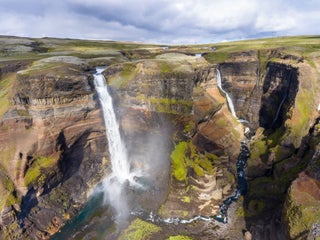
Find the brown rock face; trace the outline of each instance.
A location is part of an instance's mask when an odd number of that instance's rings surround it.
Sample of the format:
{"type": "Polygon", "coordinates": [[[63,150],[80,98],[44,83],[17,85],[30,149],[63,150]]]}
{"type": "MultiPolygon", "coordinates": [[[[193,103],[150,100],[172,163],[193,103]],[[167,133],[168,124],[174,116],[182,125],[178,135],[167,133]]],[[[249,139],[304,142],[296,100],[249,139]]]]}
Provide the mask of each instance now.
{"type": "Polygon", "coordinates": [[[268,62],[264,69],[260,66],[259,53],[253,51],[243,56],[235,55],[234,61],[222,63],[219,66],[222,78],[222,86],[229,94],[233,100],[238,117],[248,121],[251,128],[255,130],[259,127],[267,129],[275,129],[283,125],[287,118],[286,114],[293,105],[298,89],[299,81],[298,83],[299,69],[288,64],[273,62],[268,62]]]}
{"type": "Polygon", "coordinates": [[[219,67],[221,73],[222,81],[222,85],[224,89],[228,92],[230,96],[233,100],[237,114],[240,119],[244,119],[248,121],[254,129],[257,127],[258,118],[257,113],[260,109],[261,93],[261,85],[259,73],[259,64],[258,60],[254,56],[251,60],[246,58],[233,62],[228,62],[220,64],[219,67]]]}
{"type": "Polygon", "coordinates": [[[298,204],[303,205],[308,205],[316,203],[317,204],[320,200],[320,181],[317,180],[308,176],[305,172],[301,172],[303,173],[300,173],[298,178],[294,181],[293,182],[291,186],[291,192],[295,202],[298,204]],[[306,197],[308,195],[311,197],[306,197]]]}
{"type": "Polygon", "coordinates": [[[236,159],[239,153],[240,143],[243,138],[243,126],[233,117],[228,108],[225,97],[221,95],[220,91],[217,86],[216,75],[216,67],[212,67],[204,70],[197,74],[196,79],[196,85],[193,91],[194,109],[195,118],[197,122],[197,131],[193,138],[193,142],[198,146],[207,151],[220,155],[228,155],[232,160],[236,159]]]}
{"type": "Polygon", "coordinates": [[[306,172],[302,172],[297,179],[293,181],[290,187],[283,211],[283,217],[286,229],[288,234],[290,238],[307,239],[314,239],[320,237],[318,221],[319,221],[320,207],[320,182],[317,180],[309,176],[306,172]]]}
{"type": "Polygon", "coordinates": [[[14,239],[19,236],[46,238],[57,230],[66,220],[65,216],[73,216],[75,212],[87,199],[86,193],[103,177],[107,157],[106,141],[103,122],[94,93],[90,75],[85,73],[73,65],[73,70],[63,69],[65,74],[61,76],[51,74],[31,75],[19,75],[15,83],[13,103],[2,119],[0,133],[0,151],[4,158],[1,162],[1,178],[6,178],[8,183],[1,186],[7,196],[6,205],[15,202],[14,207],[9,212],[2,210],[2,234],[8,238],[14,239]],[[19,221],[21,226],[13,225],[12,215],[14,220],[19,221]]]}

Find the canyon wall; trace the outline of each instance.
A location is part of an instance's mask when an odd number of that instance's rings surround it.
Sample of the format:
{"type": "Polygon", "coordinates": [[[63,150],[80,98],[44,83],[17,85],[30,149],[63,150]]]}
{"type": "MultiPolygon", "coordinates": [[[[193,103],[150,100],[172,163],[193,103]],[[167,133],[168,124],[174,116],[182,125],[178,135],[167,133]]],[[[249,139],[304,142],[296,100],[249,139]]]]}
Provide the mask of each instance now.
{"type": "Polygon", "coordinates": [[[75,214],[87,199],[86,193],[104,176],[104,168],[108,163],[108,159],[103,122],[92,83],[92,75],[82,71],[78,66],[70,64],[44,73],[29,73],[28,70],[18,72],[15,76],[16,79],[11,94],[10,107],[1,120],[0,142],[1,162],[1,189],[2,193],[1,210],[1,232],[11,239],[18,239],[23,236],[27,238],[46,238],[59,229],[63,223],[75,214]]]}

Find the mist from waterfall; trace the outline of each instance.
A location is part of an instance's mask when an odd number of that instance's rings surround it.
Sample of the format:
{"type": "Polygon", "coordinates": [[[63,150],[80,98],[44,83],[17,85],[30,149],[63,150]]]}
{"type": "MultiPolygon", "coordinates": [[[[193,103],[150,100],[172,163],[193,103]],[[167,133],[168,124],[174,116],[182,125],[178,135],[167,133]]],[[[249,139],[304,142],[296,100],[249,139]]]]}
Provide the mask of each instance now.
{"type": "Polygon", "coordinates": [[[235,118],[237,118],[235,110],[234,105],[231,98],[227,92],[222,88],[222,83],[221,74],[218,68],[217,71],[217,84],[219,88],[226,96],[228,106],[230,111],[235,118]]]}
{"type": "Polygon", "coordinates": [[[106,201],[116,210],[117,218],[120,221],[126,219],[129,211],[124,186],[132,185],[136,185],[134,178],[137,174],[130,171],[130,166],[125,145],[122,141],[118,123],[113,106],[112,98],[109,93],[105,78],[102,74],[104,68],[97,68],[97,72],[94,76],[94,83],[96,91],[97,91],[103,114],[104,121],[106,130],[106,134],[110,156],[112,172],[110,176],[106,177],[103,181],[98,191],[102,191],[105,195],[106,201]]]}

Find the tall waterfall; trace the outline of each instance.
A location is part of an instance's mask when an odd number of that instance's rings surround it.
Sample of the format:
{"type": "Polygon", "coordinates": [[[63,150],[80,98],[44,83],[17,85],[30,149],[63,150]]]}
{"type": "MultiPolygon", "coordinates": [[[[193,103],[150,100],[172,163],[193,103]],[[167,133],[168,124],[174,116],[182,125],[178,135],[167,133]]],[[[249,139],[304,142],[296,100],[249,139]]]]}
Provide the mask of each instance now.
{"type": "Polygon", "coordinates": [[[104,68],[97,68],[97,72],[94,76],[94,80],[95,88],[98,94],[103,113],[110,156],[112,168],[112,172],[110,176],[106,177],[98,189],[99,192],[103,192],[106,201],[116,210],[118,222],[125,221],[128,215],[129,210],[125,188],[128,184],[133,186],[140,185],[134,181],[136,173],[130,171],[130,166],[125,145],[121,138],[118,122],[114,111],[112,99],[109,93],[104,76],[101,74],[104,68]]]}
{"type": "Polygon", "coordinates": [[[218,68],[217,71],[217,84],[221,91],[225,94],[227,99],[227,103],[231,113],[232,113],[233,116],[237,118],[235,110],[231,97],[229,95],[222,87],[221,73],[220,72],[218,68]]]}
{"type": "Polygon", "coordinates": [[[113,104],[112,99],[108,91],[105,79],[103,75],[101,74],[104,69],[100,68],[97,68],[97,72],[94,76],[94,81],[95,87],[99,97],[100,102],[102,107],[107,139],[108,141],[109,150],[112,166],[112,173],[117,179],[122,184],[125,180],[130,180],[130,166],[128,160],[126,148],[121,138],[118,122],[113,108],[113,104]]]}

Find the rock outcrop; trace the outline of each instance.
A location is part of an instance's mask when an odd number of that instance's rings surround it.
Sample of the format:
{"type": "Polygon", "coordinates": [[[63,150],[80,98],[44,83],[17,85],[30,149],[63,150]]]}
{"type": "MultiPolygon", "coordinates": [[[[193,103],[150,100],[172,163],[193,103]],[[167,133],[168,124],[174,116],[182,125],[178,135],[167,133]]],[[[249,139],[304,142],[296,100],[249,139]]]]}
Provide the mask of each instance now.
{"type": "Polygon", "coordinates": [[[259,127],[258,122],[259,116],[256,114],[259,112],[261,105],[261,90],[263,82],[263,75],[260,68],[261,68],[258,56],[259,53],[256,51],[251,51],[247,52],[243,52],[233,55],[231,59],[225,62],[219,64],[219,68],[221,73],[222,79],[222,85],[224,89],[228,92],[234,103],[236,112],[238,117],[249,122],[251,128],[256,129],[259,127]]]}
{"type": "Polygon", "coordinates": [[[287,198],[283,210],[284,218],[287,228],[283,229],[288,231],[288,234],[291,239],[314,239],[320,237],[319,219],[320,211],[320,181],[311,177],[307,173],[303,172],[299,174],[298,178],[293,181],[289,189],[287,198]]]}

